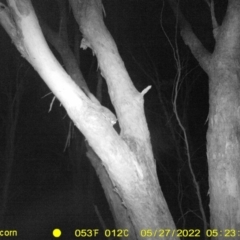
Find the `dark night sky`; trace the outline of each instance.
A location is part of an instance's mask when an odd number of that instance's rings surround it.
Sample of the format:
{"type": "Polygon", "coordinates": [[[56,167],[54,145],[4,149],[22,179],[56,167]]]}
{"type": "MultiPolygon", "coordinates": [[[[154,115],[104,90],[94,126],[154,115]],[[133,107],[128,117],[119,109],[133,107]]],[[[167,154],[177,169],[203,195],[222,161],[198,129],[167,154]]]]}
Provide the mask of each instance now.
{"type": "MultiPolygon", "coordinates": [[[[179,112],[188,132],[193,167],[201,188],[204,206],[208,213],[208,206],[207,190],[208,186],[206,156],[206,138],[208,106],[208,78],[181,39],[179,32],[175,33],[175,19],[167,3],[157,0],[104,0],[106,15],[105,22],[117,45],[121,56],[136,88],[141,91],[149,85],[154,85],[145,98],[145,110],[151,134],[154,152],[157,163],[161,186],[164,193],[175,222],[179,228],[201,227],[201,221],[196,217],[199,213],[193,186],[186,162],[185,149],[182,136],[172,110],[172,96],[174,80],[176,73],[176,65],[171,47],[167,39],[166,33],[173,46],[178,46],[181,60],[183,81],[178,100],[179,112]],[[179,188],[179,182],[181,180],[184,203],[183,208],[188,225],[184,226],[179,209],[177,196],[179,188]],[[176,148],[169,129],[173,128],[176,134],[183,161],[179,160],[176,154],[176,148]],[[154,82],[160,84],[160,94],[168,115],[168,120],[164,113],[164,108],[158,97],[154,82]],[[179,181],[179,172],[182,174],[179,181]]],[[[15,227],[17,223],[22,222],[18,227],[28,224],[40,225],[44,228],[57,226],[101,227],[93,207],[97,206],[107,224],[111,221],[103,193],[95,175],[84,154],[85,148],[81,148],[81,170],[79,184],[75,181],[74,176],[75,163],[70,160],[70,147],[74,148],[74,141],[80,134],[75,132],[71,141],[71,146],[64,150],[68,134],[69,120],[59,102],[55,101],[51,112],[48,111],[53,95],[30,65],[22,58],[3,29],[0,26],[0,64],[1,68],[0,81],[0,165],[5,166],[4,162],[9,156],[7,152],[7,141],[10,135],[7,129],[9,121],[8,113],[13,99],[17,91],[17,83],[22,82],[22,95],[19,102],[19,112],[14,142],[15,152],[9,196],[6,228],[15,227]],[[51,217],[44,218],[39,212],[48,212],[51,217]],[[76,196],[78,191],[82,192],[81,196],[76,196]],[[79,215],[83,216],[79,222],[79,215]],[[82,203],[82,208],[77,204],[82,203]],[[43,221],[47,222],[44,226],[43,221]]],[[[191,24],[195,33],[209,51],[213,51],[214,47],[209,10],[204,0],[181,0],[181,7],[185,16],[191,24]]],[[[34,0],[33,4],[40,15],[53,29],[57,31],[59,16],[55,1],[39,0],[34,0]]],[[[96,90],[96,62],[93,58],[90,50],[84,51],[80,51],[82,73],[94,94],[96,90]]],[[[226,0],[216,2],[216,14],[217,18],[220,24],[226,9],[226,0]]],[[[69,37],[73,36],[75,25],[71,10],[69,10],[69,37]]],[[[103,104],[111,108],[105,84],[103,90],[103,104]]],[[[3,189],[3,174],[0,175],[0,191],[3,189]]],[[[73,38],[69,38],[70,46],[73,47],[73,38]]],[[[7,170],[2,167],[2,173],[7,170]]]]}

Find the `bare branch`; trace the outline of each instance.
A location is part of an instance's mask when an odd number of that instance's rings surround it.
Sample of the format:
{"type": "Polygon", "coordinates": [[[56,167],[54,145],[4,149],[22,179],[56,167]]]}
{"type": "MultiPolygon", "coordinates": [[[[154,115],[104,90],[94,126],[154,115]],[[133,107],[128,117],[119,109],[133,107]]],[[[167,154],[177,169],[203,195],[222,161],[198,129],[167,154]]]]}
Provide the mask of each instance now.
{"type": "Polygon", "coordinates": [[[215,39],[216,39],[218,32],[219,28],[218,28],[219,26],[216,19],[215,13],[214,0],[205,0],[205,1],[209,7],[211,15],[212,23],[213,31],[213,35],[215,39]]]}
{"type": "Polygon", "coordinates": [[[200,41],[196,36],[192,30],[191,26],[187,20],[186,20],[181,11],[176,0],[168,0],[169,3],[174,13],[178,23],[180,27],[181,35],[186,45],[188,45],[192,53],[199,63],[202,68],[207,72],[209,71],[210,62],[211,58],[211,54],[206,50],[200,41]]]}
{"type": "Polygon", "coordinates": [[[91,94],[86,82],[80,70],[76,59],[72,51],[65,40],[66,39],[62,37],[62,34],[58,34],[53,31],[43,20],[40,20],[41,27],[45,36],[50,43],[51,43],[61,56],[63,62],[66,69],[68,73],[74,81],[84,92],[93,102],[99,103],[98,101],[93,94],[91,94]]]}
{"type": "Polygon", "coordinates": [[[130,136],[141,141],[144,141],[150,137],[147,127],[145,115],[142,107],[144,102],[143,99],[143,95],[137,91],[132,82],[118,51],[117,47],[111,35],[107,29],[103,21],[102,5],[102,1],[93,1],[69,0],[74,13],[75,18],[79,25],[84,37],[80,46],[85,49],[89,47],[97,57],[102,76],[104,77],[107,83],[110,97],[116,111],[121,129],[121,135],[125,135],[130,136]],[[138,124],[134,123],[138,118],[138,124]]]}
{"type": "MultiPolygon", "coordinates": [[[[239,42],[240,36],[240,1],[238,0],[229,0],[228,3],[227,11],[222,24],[218,32],[215,50],[216,52],[216,50],[221,52],[222,50],[227,48],[228,55],[232,57],[235,56],[239,59],[239,54],[238,49],[240,49],[240,40],[239,42]]],[[[235,67],[239,68],[239,63],[235,63],[238,65],[235,67]]]]}

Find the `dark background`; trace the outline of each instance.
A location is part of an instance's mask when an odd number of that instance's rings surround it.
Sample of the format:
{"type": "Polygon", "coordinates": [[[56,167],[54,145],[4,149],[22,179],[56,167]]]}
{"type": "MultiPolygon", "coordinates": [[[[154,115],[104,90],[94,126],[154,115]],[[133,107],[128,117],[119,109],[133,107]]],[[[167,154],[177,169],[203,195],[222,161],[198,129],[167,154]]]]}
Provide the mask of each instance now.
{"type": "MultiPolygon", "coordinates": [[[[11,180],[5,219],[2,228],[17,229],[24,240],[26,235],[47,239],[50,230],[56,227],[63,228],[66,237],[70,239],[74,228],[102,228],[100,216],[108,228],[114,228],[113,220],[102,189],[94,170],[85,155],[86,150],[83,137],[77,130],[70,127],[70,121],[65,111],[58,101],[54,101],[51,111],[49,111],[53,95],[31,66],[19,54],[4,30],[0,27],[0,64],[1,68],[0,81],[0,164],[1,168],[0,189],[2,195],[6,166],[9,156],[8,141],[14,136],[12,152],[14,152],[11,180]],[[16,122],[16,128],[12,136],[9,131],[9,109],[13,106],[16,122]],[[16,112],[16,95],[19,89],[17,86],[22,86],[19,101],[19,113],[16,112]],[[71,132],[70,145],[67,141],[70,128],[71,132]]],[[[208,105],[208,78],[181,39],[173,13],[166,2],[155,0],[103,0],[106,13],[105,22],[117,45],[121,56],[136,88],[140,91],[152,84],[152,88],[145,96],[145,111],[150,131],[154,154],[157,164],[160,183],[177,228],[186,229],[202,229],[203,225],[200,214],[197,196],[188,167],[183,134],[176,120],[172,105],[174,84],[177,71],[173,53],[178,48],[181,64],[181,86],[177,100],[179,116],[186,130],[190,147],[191,163],[201,190],[203,204],[209,221],[208,196],[208,174],[206,154],[206,140],[208,105]]],[[[194,32],[208,50],[212,53],[214,46],[209,8],[204,0],[181,0],[180,6],[183,13],[192,26],[194,32]]],[[[97,63],[90,50],[80,50],[80,67],[92,93],[96,95],[97,77],[97,63]]],[[[33,4],[37,12],[49,25],[53,30],[57,31],[59,24],[58,6],[54,0],[32,0],[33,4]]],[[[74,44],[74,34],[76,26],[71,10],[68,5],[69,44],[72,49],[74,44]]],[[[216,1],[215,9],[217,19],[220,24],[226,11],[227,1],[216,1]]],[[[112,109],[104,82],[102,104],[112,109]]],[[[50,46],[57,58],[61,61],[57,52],[50,46]]]]}

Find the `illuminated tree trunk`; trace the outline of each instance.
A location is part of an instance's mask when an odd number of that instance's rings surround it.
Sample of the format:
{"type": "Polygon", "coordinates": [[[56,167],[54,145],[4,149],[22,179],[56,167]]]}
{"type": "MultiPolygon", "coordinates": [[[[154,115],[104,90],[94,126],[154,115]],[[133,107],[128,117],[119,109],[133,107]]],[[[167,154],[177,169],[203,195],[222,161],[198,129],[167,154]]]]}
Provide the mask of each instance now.
{"type": "Polygon", "coordinates": [[[106,184],[102,181],[116,224],[116,228],[128,229],[128,239],[139,239],[143,236],[147,239],[159,239],[158,232],[150,232],[146,235],[145,229],[170,229],[170,233],[166,233],[162,239],[177,239],[176,235],[172,234],[175,226],[160,188],[156,171],[156,167],[152,152],[149,133],[146,122],[143,105],[144,103],[143,96],[148,91],[149,87],[140,93],[135,89],[120,57],[114,41],[105,26],[102,17],[103,6],[100,0],[76,0],[70,1],[76,19],[79,24],[84,37],[81,44],[82,48],[90,47],[97,58],[101,72],[107,82],[110,97],[116,112],[121,131],[120,136],[113,127],[116,122],[116,117],[112,112],[87,96],[73,81],[54,57],[44,39],[32,6],[30,0],[9,0],[8,4],[12,14],[6,6],[1,4],[0,17],[1,23],[12,39],[15,45],[20,52],[36,70],[65,108],[75,125],[84,135],[89,144],[101,160],[101,164],[108,177],[106,184]]]}

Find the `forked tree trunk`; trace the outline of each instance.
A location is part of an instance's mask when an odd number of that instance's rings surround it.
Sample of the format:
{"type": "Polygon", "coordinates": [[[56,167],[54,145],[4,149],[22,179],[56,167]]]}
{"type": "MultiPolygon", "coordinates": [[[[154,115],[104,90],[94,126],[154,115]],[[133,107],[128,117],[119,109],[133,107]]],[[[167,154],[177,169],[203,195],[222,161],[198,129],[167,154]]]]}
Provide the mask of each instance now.
{"type": "Polygon", "coordinates": [[[156,172],[156,167],[152,152],[149,133],[146,122],[143,105],[143,97],[149,88],[147,88],[140,93],[135,89],[120,57],[116,46],[110,34],[103,23],[102,14],[103,7],[100,0],[74,0],[70,1],[76,19],[84,36],[81,47],[85,48],[90,47],[96,55],[101,71],[107,82],[110,97],[116,112],[121,130],[119,136],[112,126],[116,121],[114,114],[104,107],[87,97],[64,70],[50,51],[43,36],[32,6],[30,0],[8,0],[12,15],[6,6],[1,3],[0,20],[2,25],[10,36],[20,52],[36,70],[62,104],[75,124],[85,136],[89,144],[97,154],[111,182],[104,186],[116,223],[116,228],[127,229],[128,239],[139,239],[143,237],[147,239],[159,239],[159,234],[164,239],[177,239],[174,224],[161,190],[156,172]],[[159,229],[170,229],[166,232],[156,231],[159,229]],[[147,233],[146,229],[150,229],[147,233]]]}
{"type": "Polygon", "coordinates": [[[225,239],[229,237],[237,238],[239,236],[240,218],[240,178],[239,174],[240,170],[240,63],[239,59],[240,55],[240,0],[229,0],[227,11],[221,26],[218,26],[215,16],[214,9],[214,2],[208,0],[212,18],[213,34],[216,42],[214,51],[212,54],[208,52],[194,34],[189,23],[185,19],[178,7],[175,0],[168,0],[178,19],[180,25],[182,38],[189,47],[201,66],[209,76],[209,102],[210,106],[209,113],[209,126],[207,134],[207,153],[209,168],[209,184],[211,224],[211,229],[217,229],[215,233],[209,230],[207,236],[214,236],[214,239],[225,239]]]}

